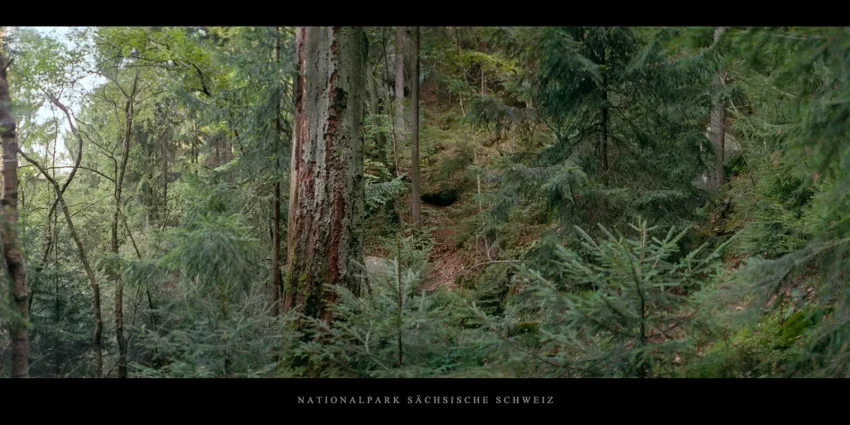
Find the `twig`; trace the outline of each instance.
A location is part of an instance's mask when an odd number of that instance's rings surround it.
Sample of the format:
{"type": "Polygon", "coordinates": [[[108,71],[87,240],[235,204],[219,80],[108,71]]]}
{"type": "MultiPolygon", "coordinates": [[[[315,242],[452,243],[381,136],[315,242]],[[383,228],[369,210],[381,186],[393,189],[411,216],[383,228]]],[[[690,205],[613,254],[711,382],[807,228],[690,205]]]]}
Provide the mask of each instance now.
{"type": "Polygon", "coordinates": [[[500,263],[521,263],[521,260],[495,260],[491,261],[488,261],[473,265],[468,268],[464,269],[458,276],[470,273],[474,269],[483,266],[491,264],[500,263]]]}

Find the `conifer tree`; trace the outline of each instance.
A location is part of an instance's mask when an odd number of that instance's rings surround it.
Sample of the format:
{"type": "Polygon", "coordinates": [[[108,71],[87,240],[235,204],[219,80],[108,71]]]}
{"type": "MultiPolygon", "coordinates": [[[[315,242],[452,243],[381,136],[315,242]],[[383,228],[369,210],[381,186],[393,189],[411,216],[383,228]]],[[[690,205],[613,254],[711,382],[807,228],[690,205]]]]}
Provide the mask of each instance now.
{"type": "Polygon", "coordinates": [[[297,86],[292,149],[288,256],[285,309],[297,309],[307,316],[331,319],[326,307],[334,301],[332,286],[339,285],[359,294],[363,272],[362,233],[362,216],[364,211],[363,140],[362,127],[367,47],[362,29],[353,27],[302,27],[297,30],[296,49],[299,73],[297,86]]]}
{"type": "Polygon", "coordinates": [[[562,272],[557,280],[547,278],[532,269],[523,269],[517,277],[525,289],[510,308],[513,323],[534,323],[530,328],[537,338],[539,346],[531,349],[545,351],[538,358],[548,358],[547,362],[558,363],[571,374],[586,377],[632,377],[677,376],[680,372],[675,370],[693,350],[689,336],[688,329],[695,312],[689,296],[703,285],[705,275],[713,274],[719,262],[719,251],[703,255],[704,246],[686,254],[680,253],[679,244],[688,230],[678,231],[671,227],[662,239],[657,227],[649,227],[646,221],[637,221],[631,228],[630,237],[599,227],[604,236],[595,240],[579,227],[575,228],[582,241],[580,251],[574,251],[561,246],[555,250],[554,266],[562,272]]]}

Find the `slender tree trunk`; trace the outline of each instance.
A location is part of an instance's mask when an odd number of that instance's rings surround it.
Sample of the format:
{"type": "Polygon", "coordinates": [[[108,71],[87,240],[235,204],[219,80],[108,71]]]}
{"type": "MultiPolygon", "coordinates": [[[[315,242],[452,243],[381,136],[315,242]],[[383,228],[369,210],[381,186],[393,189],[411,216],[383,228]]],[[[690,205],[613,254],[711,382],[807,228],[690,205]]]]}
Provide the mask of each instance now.
{"type": "MultiPolygon", "coordinates": [[[[61,338],[56,338],[54,342],[54,374],[57,378],[61,376],[62,355],[64,350],[64,345],[61,338]]],[[[59,279],[54,279],[54,326],[59,327],[61,322],[61,307],[60,290],[59,279]]]]}
{"type": "MultiPolygon", "coordinates": [[[[379,109],[378,102],[379,98],[378,96],[375,78],[372,76],[367,76],[369,92],[369,105],[370,109],[369,113],[373,116],[373,121],[377,119],[381,112],[379,109]]],[[[383,132],[377,131],[374,136],[377,157],[389,165],[390,163],[390,159],[387,150],[386,141],[383,132]]]]}
{"type": "Polygon", "coordinates": [[[149,171],[148,174],[147,183],[145,186],[145,190],[147,217],[147,221],[148,225],[153,225],[158,221],[157,206],[155,200],[154,188],[153,187],[155,163],[153,146],[151,146],[145,150],[147,150],[147,166],[149,171]]]}
{"type": "MultiPolygon", "coordinates": [[[[462,53],[459,36],[459,32],[458,27],[455,27],[455,35],[457,52],[458,56],[459,64],[461,71],[461,77],[464,82],[466,81],[466,71],[463,62],[463,58],[462,53]]],[[[458,93],[459,102],[462,114],[465,118],[465,113],[462,93],[458,93]]]]}
{"type": "MultiPolygon", "coordinates": [[[[713,103],[710,115],[710,136],[712,144],[715,149],[715,164],[713,176],[709,180],[709,187],[712,189],[719,189],[725,182],[725,171],[724,173],[725,157],[726,110],[724,100],[719,100],[713,103]]],[[[727,71],[723,69],[718,69],[713,85],[716,90],[720,90],[723,86],[727,71]]],[[[719,27],[715,29],[714,38],[715,44],[725,29],[725,27],[719,27]]]]}
{"type": "MultiPolygon", "coordinates": [[[[169,158],[169,142],[168,133],[162,136],[161,145],[161,169],[163,189],[162,190],[162,199],[163,211],[167,211],[168,207],[168,196],[169,174],[168,162],[169,158]]],[[[165,212],[162,217],[164,221],[167,218],[165,212]]]]}
{"type": "Polygon", "coordinates": [[[2,223],[0,223],[0,231],[7,272],[11,282],[11,295],[17,315],[10,322],[11,352],[11,378],[29,378],[28,363],[29,341],[28,327],[29,323],[29,308],[25,266],[23,256],[18,245],[17,237],[18,169],[18,145],[15,120],[10,111],[11,101],[6,72],[7,65],[2,49],[4,40],[2,27],[0,30],[0,143],[2,143],[3,158],[2,173],[3,181],[2,196],[0,202],[2,209],[2,223]]]}
{"type": "MultiPolygon", "coordinates": [[[[122,146],[122,157],[120,167],[117,172],[114,188],[114,208],[113,213],[111,241],[110,247],[113,254],[117,256],[119,253],[118,226],[121,210],[123,183],[129,158],[134,112],[134,101],[138,85],[139,73],[137,72],[135,76],[132,88],[125,104],[125,128],[122,146]]],[[[124,283],[117,271],[111,276],[116,285],[116,290],[114,304],[116,341],[118,346],[119,356],[117,365],[119,378],[127,378],[127,342],[124,336],[123,298],[124,283]]],[[[163,164],[167,163],[164,136],[163,138],[163,164]]]]}
{"type": "MultiPolygon", "coordinates": [[[[56,378],[61,376],[64,348],[64,343],[60,337],[56,337],[54,341],[54,371],[56,378]]],[[[54,278],[54,326],[58,327],[61,322],[62,316],[60,292],[60,279],[54,278]]],[[[53,192],[53,207],[48,215],[48,228],[53,228],[50,231],[51,239],[50,243],[52,244],[53,235],[57,232],[58,226],[58,216],[55,212],[55,206],[59,200],[53,192]]],[[[58,138],[54,140],[54,146],[51,152],[51,157],[52,177],[56,179],[56,151],[58,142],[58,138]]],[[[50,247],[45,248],[40,266],[39,274],[46,264],[50,253],[50,247]]],[[[54,258],[54,264],[58,264],[58,246],[53,248],[54,258]]],[[[32,308],[32,298],[30,301],[30,312],[32,308]]]]}
{"type": "Polygon", "coordinates": [[[410,55],[412,68],[410,75],[411,87],[412,119],[411,173],[411,214],[412,224],[417,227],[420,225],[421,218],[420,205],[420,175],[419,152],[419,72],[420,61],[419,58],[420,29],[417,25],[412,31],[410,55]]]}
{"type": "Polygon", "coordinates": [[[81,163],[84,143],[74,124],[74,119],[67,107],[55,97],[49,95],[49,100],[65,114],[72,134],[76,136],[78,143],[78,147],[73,167],[67,178],[61,187],[42,167],[39,163],[28,157],[24,152],[20,152],[22,157],[36,167],[54,188],[56,195],[56,200],[51,210],[58,206],[62,211],[72,237],[77,247],[80,258],[91,284],[93,297],[92,304],[95,326],[93,343],[95,351],[95,376],[99,378],[102,376],[102,350],[103,346],[102,341],[103,326],[100,288],[81,240],[73,224],[70,213],[64,200],[64,193],[72,181],[81,163]]]}
{"type": "MultiPolygon", "coordinates": [[[[198,150],[201,143],[200,138],[200,132],[197,126],[196,122],[193,124],[194,128],[194,138],[191,143],[192,164],[197,165],[198,163],[198,150]]],[[[197,172],[197,170],[194,171],[197,172]]]]}
{"type": "MultiPolygon", "coordinates": [[[[77,247],[80,260],[89,279],[93,294],[93,312],[95,324],[94,338],[95,358],[95,374],[98,378],[102,377],[103,366],[102,355],[102,330],[101,303],[100,288],[93,270],[89,261],[87,253],[73,223],[72,218],[61,191],[59,185],[39,163],[26,155],[24,152],[20,152],[21,156],[36,167],[41,173],[53,186],[57,194],[58,202],[60,208],[65,218],[68,229],[74,242],[77,247]]],[[[78,157],[81,156],[82,148],[82,142],[79,147],[78,157]]]]}
{"type": "MultiPolygon", "coordinates": [[[[403,33],[404,37],[403,41],[404,49],[404,83],[408,90],[408,98],[412,90],[411,79],[413,74],[412,67],[413,56],[412,33],[414,27],[406,26],[403,33]]],[[[404,117],[405,123],[404,129],[406,137],[410,137],[413,130],[412,119],[412,108],[407,108],[405,111],[406,113],[404,117]]]]}
{"type": "MultiPolygon", "coordinates": [[[[54,234],[56,230],[56,221],[55,208],[57,201],[55,194],[53,194],[53,200],[48,208],[48,213],[46,222],[44,239],[40,261],[35,267],[35,275],[39,276],[33,285],[30,293],[28,311],[31,316],[32,310],[32,306],[34,302],[36,290],[36,284],[40,278],[42,272],[47,263],[50,252],[53,250],[54,234]]],[[[51,152],[51,164],[53,177],[55,180],[56,166],[55,161],[56,145],[56,141],[54,141],[54,148],[51,152]]],[[[50,190],[52,194],[52,186],[50,190]]]]}
{"type": "Polygon", "coordinates": [[[400,236],[397,232],[396,237],[396,242],[397,254],[395,264],[395,272],[397,296],[397,340],[398,362],[399,366],[403,365],[403,291],[401,280],[401,267],[400,263],[401,257],[401,245],[400,236]]]}
{"type": "MultiPolygon", "coordinates": [[[[387,90],[387,96],[385,97],[389,106],[392,130],[392,134],[391,134],[393,146],[393,172],[396,177],[400,176],[399,160],[398,143],[399,145],[398,135],[396,129],[396,121],[395,102],[394,97],[390,96],[389,90],[387,90]]],[[[389,58],[387,42],[388,37],[384,37],[384,59],[386,78],[389,79],[389,58]]],[[[383,83],[381,87],[386,87],[383,83]]]]}
{"type": "MultiPolygon", "coordinates": [[[[601,157],[602,175],[603,181],[607,182],[607,173],[609,166],[608,156],[609,128],[609,99],[607,83],[607,73],[603,69],[602,84],[602,101],[603,101],[601,113],[602,114],[601,121],[602,140],[601,141],[601,157]]],[[[604,66],[606,65],[607,57],[607,49],[603,49],[602,56],[600,63],[604,66]]]]}
{"type": "MultiPolygon", "coordinates": [[[[40,275],[46,264],[52,247],[54,255],[55,264],[58,248],[54,246],[54,236],[57,231],[59,217],[55,214],[56,208],[59,204],[59,198],[55,190],[51,190],[53,194],[53,201],[48,209],[47,216],[48,223],[46,227],[45,238],[40,261],[36,268],[36,275],[40,275]]],[[[76,174],[82,160],[82,148],[83,142],[76,130],[70,112],[58,99],[50,97],[50,101],[66,114],[72,132],[76,135],[79,145],[73,168],[59,190],[58,195],[63,195],[76,174]]],[[[61,320],[61,302],[59,294],[59,280],[54,280],[54,301],[53,305],[54,323],[58,326],[61,320]]],[[[63,346],[58,338],[54,343],[54,374],[59,377],[61,370],[63,346]]],[[[53,148],[51,152],[51,162],[52,178],[56,181],[56,155],[57,141],[54,141],[53,148]]],[[[29,300],[29,310],[31,313],[35,291],[35,286],[29,300]]]]}
{"type": "MultiPolygon", "coordinates": [[[[35,267],[35,275],[39,276],[33,284],[30,291],[30,295],[28,301],[28,314],[32,315],[32,308],[35,298],[37,288],[36,285],[40,279],[41,274],[47,263],[49,255],[54,246],[54,233],[56,230],[56,221],[55,208],[57,204],[57,199],[53,193],[53,200],[49,204],[46,222],[44,240],[42,247],[42,254],[39,262],[35,267]]],[[[51,169],[54,180],[56,176],[56,151],[58,143],[58,135],[54,139],[52,151],[48,144],[47,149],[51,155],[51,169]]],[[[52,186],[50,190],[52,194],[52,186]]]]}
{"type": "MultiPolygon", "coordinates": [[[[602,171],[603,173],[607,172],[609,165],[608,159],[609,119],[609,109],[607,105],[602,107],[602,123],[601,123],[603,138],[602,136],[601,149],[601,159],[602,171]]],[[[608,98],[607,91],[604,92],[603,98],[606,102],[608,98]]]]}
{"type": "MultiPolygon", "coordinates": [[[[275,155],[275,175],[273,207],[272,242],[272,267],[271,271],[272,285],[271,290],[272,310],[272,314],[276,315],[282,310],[281,299],[281,289],[282,285],[281,272],[280,239],[280,220],[281,184],[280,155],[275,155]]],[[[281,115],[280,98],[275,104],[274,135],[274,145],[277,152],[281,152],[281,142],[280,138],[281,126],[280,119],[281,115]]],[[[276,35],[274,47],[274,69],[278,70],[280,59],[280,27],[275,27],[276,31],[276,35]]]]}
{"type": "Polygon", "coordinates": [[[290,198],[291,206],[288,227],[288,275],[286,281],[285,307],[330,322],[330,313],[325,307],[335,301],[335,294],[329,285],[341,285],[359,295],[362,279],[362,220],[365,196],[363,173],[362,140],[363,98],[365,90],[367,41],[361,27],[308,27],[297,29],[296,44],[299,70],[293,138],[290,198]]]}
{"type": "Polygon", "coordinates": [[[395,54],[395,88],[394,92],[395,98],[395,123],[396,141],[400,146],[406,138],[405,130],[406,126],[404,115],[404,106],[405,68],[404,51],[405,47],[404,42],[404,27],[398,27],[396,37],[395,54]]]}

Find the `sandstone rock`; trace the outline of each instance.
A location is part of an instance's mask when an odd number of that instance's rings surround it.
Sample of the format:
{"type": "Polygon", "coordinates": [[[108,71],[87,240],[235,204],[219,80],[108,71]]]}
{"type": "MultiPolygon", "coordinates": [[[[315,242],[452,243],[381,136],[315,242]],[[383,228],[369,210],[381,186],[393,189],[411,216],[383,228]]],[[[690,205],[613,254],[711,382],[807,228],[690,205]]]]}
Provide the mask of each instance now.
{"type": "Polygon", "coordinates": [[[394,270],[394,264],[392,260],[387,259],[379,257],[368,256],[364,258],[365,266],[367,273],[370,277],[375,276],[382,276],[387,274],[391,274],[394,270]]]}

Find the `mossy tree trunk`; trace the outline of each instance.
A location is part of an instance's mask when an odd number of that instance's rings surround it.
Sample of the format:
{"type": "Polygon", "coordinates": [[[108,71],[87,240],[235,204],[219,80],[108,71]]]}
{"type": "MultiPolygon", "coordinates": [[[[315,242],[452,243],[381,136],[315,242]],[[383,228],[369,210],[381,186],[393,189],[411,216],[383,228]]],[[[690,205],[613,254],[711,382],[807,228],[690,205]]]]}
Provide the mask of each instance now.
{"type": "Polygon", "coordinates": [[[288,274],[285,284],[285,310],[295,309],[311,317],[331,320],[326,306],[336,300],[330,285],[341,285],[359,294],[363,277],[362,224],[365,196],[363,173],[363,141],[362,126],[365,89],[367,40],[361,27],[298,27],[296,34],[296,59],[299,72],[296,82],[296,100],[291,161],[290,202],[288,229],[288,274]]]}

